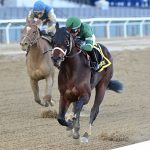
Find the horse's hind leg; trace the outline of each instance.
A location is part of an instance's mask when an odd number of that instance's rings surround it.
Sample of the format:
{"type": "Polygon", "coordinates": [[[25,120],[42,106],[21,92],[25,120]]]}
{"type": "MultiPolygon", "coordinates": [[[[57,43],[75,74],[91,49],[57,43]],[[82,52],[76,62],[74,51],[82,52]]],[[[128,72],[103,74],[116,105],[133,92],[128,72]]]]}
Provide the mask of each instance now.
{"type": "Polygon", "coordinates": [[[46,105],[49,105],[49,103],[52,107],[54,105],[54,101],[52,101],[52,90],[53,82],[53,78],[50,76],[49,75],[46,79],[46,84],[45,93],[45,97],[44,95],[43,99],[46,105]]]}
{"type": "Polygon", "coordinates": [[[30,80],[31,87],[34,95],[34,98],[35,102],[36,102],[41,105],[46,107],[46,105],[45,104],[41,102],[39,94],[39,90],[38,81],[31,79],[30,80]]]}
{"type": "Polygon", "coordinates": [[[96,91],[95,100],[92,108],[90,114],[90,118],[88,130],[86,131],[81,139],[81,142],[88,142],[88,138],[91,134],[91,128],[93,123],[97,116],[99,112],[99,107],[104,97],[106,89],[106,85],[104,83],[102,84],[99,83],[96,87],[96,91]]]}

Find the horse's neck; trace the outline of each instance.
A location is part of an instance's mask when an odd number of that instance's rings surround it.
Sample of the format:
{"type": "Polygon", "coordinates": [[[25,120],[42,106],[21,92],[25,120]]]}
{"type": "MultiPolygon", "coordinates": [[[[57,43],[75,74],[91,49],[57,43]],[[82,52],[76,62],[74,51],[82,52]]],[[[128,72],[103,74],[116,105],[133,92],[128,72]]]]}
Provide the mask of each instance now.
{"type": "Polygon", "coordinates": [[[43,53],[41,48],[39,47],[37,43],[35,44],[34,45],[30,47],[29,52],[28,56],[29,55],[31,57],[33,57],[31,58],[36,60],[40,58],[42,54],[43,53]]]}
{"type": "MultiPolygon", "coordinates": [[[[80,71],[82,71],[81,66],[82,65],[84,64],[84,60],[81,55],[82,54],[78,54],[73,57],[69,57],[65,59],[67,60],[65,60],[62,68],[65,68],[66,75],[67,73],[69,76],[73,76],[75,74],[79,74],[79,76],[82,72],[80,71]]],[[[70,56],[75,54],[77,53],[71,53],[70,56]]]]}

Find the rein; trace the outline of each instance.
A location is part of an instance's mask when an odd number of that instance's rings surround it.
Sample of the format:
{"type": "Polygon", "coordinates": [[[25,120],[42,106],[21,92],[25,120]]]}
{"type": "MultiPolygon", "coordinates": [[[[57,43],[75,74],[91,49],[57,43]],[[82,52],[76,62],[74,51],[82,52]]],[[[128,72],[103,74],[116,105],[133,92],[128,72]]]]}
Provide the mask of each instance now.
{"type": "MultiPolygon", "coordinates": [[[[33,46],[38,40],[39,39],[42,37],[39,37],[35,40],[34,41],[36,42],[31,45],[28,46],[33,46]]],[[[47,51],[43,52],[43,55],[50,51],[52,51],[52,49],[48,49],[47,51]]],[[[29,47],[28,47],[26,55],[27,56],[30,50],[29,47]]]]}
{"type": "Polygon", "coordinates": [[[82,52],[81,48],[77,53],[71,55],[67,55],[64,57],[73,57],[81,53],[82,52]]]}
{"type": "Polygon", "coordinates": [[[23,35],[23,38],[28,38],[30,42],[29,46],[32,46],[37,42],[40,37],[41,36],[39,36],[32,41],[30,37],[27,35],[23,35]]]}
{"type": "MultiPolygon", "coordinates": [[[[72,43],[73,39],[72,36],[69,36],[69,41],[66,47],[65,46],[65,51],[61,48],[60,47],[56,47],[52,49],[52,56],[53,54],[56,49],[60,51],[64,54],[64,58],[67,57],[65,58],[70,58],[74,57],[82,52],[82,50],[80,48],[76,47],[79,51],[75,52],[77,53],[71,54],[73,46],[72,47],[72,43]],[[68,51],[69,48],[69,53],[68,51]]],[[[67,31],[67,33],[68,33],[68,32],[67,31]]]]}
{"type": "Polygon", "coordinates": [[[30,43],[26,52],[27,52],[26,55],[27,56],[30,50],[30,47],[34,45],[36,42],[37,44],[38,39],[40,39],[40,37],[34,38],[36,39],[32,41],[30,37],[26,35],[27,36],[23,36],[23,37],[27,37],[30,41],[32,43],[30,43]]]}

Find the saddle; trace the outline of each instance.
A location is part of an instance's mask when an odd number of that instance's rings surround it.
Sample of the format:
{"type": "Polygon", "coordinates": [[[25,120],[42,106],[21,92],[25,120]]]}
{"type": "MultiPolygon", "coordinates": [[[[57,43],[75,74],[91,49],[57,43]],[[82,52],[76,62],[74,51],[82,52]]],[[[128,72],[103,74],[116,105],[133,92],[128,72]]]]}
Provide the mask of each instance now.
{"type": "Polygon", "coordinates": [[[48,41],[49,44],[53,43],[52,42],[52,37],[48,35],[42,35],[41,37],[47,41],[48,41]]]}
{"type": "Polygon", "coordinates": [[[50,45],[52,43],[53,33],[47,33],[49,34],[45,33],[45,30],[41,30],[43,31],[40,31],[41,37],[46,40],[47,40],[50,45]]]}

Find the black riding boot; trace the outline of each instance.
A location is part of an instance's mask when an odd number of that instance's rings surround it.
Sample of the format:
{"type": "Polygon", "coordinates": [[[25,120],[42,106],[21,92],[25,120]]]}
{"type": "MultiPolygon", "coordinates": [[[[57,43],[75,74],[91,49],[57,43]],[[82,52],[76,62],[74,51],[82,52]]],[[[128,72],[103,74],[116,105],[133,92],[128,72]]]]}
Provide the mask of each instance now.
{"type": "Polygon", "coordinates": [[[86,52],[90,55],[91,61],[91,66],[93,70],[94,68],[94,71],[97,71],[99,68],[98,60],[97,59],[96,54],[92,48],[92,51],[86,52]]]}

